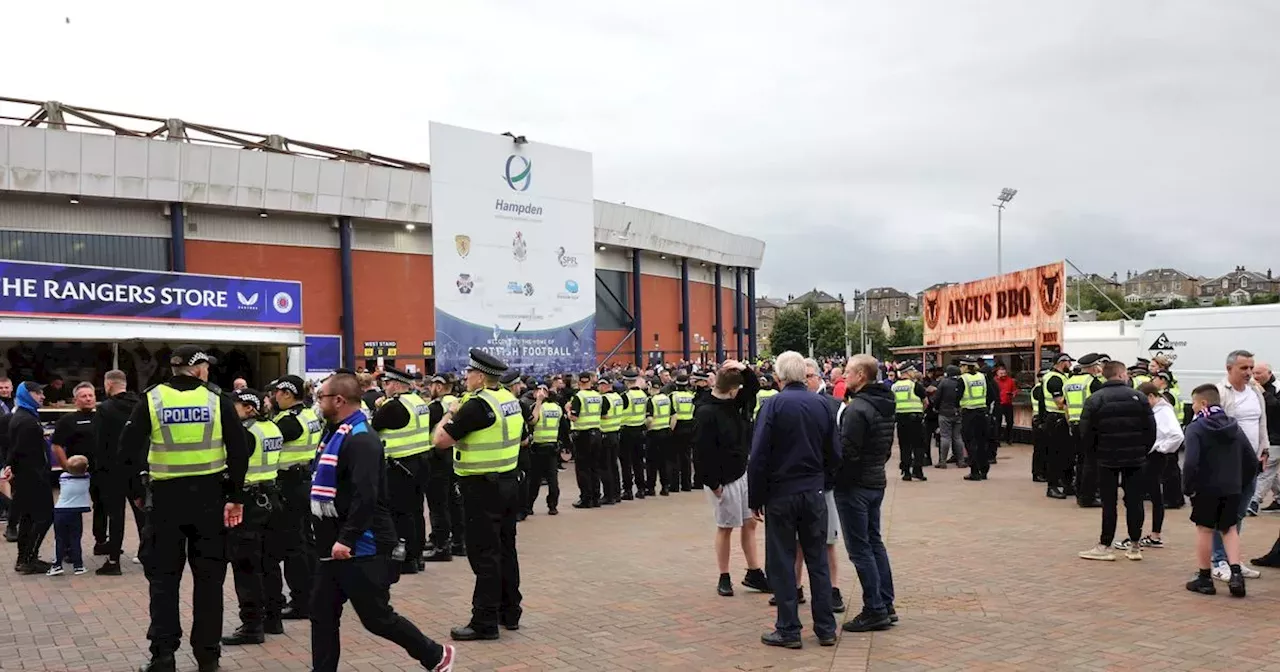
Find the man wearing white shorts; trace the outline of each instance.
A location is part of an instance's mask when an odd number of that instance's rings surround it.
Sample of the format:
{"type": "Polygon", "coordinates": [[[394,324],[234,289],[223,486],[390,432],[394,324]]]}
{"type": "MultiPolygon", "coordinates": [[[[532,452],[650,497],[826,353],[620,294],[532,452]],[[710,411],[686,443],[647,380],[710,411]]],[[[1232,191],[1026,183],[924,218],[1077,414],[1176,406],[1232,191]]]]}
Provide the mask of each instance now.
{"type": "Polygon", "coordinates": [[[749,507],[746,470],[751,438],[748,429],[748,410],[754,408],[755,395],[758,390],[758,376],[743,364],[735,361],[725,362],[717,374],[711,396],[695,410],[694,455],[703,484],[712,507],[717,528],[715,546],[720,575],[717,590],[721,596],[733,596],[733,586],[729,572],[730,547],[734,530],[741,528],[741,545],[748,569],[742,583],[746,587],[765,592],[769,592],[769,584],[762,569],[755,536],[757,523],[749,507]]]}

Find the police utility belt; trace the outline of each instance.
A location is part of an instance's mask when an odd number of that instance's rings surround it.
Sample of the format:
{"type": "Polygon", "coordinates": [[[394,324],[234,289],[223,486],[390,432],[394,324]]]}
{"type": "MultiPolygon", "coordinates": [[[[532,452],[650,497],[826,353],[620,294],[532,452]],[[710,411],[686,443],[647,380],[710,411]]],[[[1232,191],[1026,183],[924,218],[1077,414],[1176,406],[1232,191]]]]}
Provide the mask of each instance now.
{"type": "Polygon", "coordinates": [[[277,492],[274,482],[263,482],[259,483],[253,483],[244,485],[242,492],[247,496],[247,500],[252,502],[259,507],[268,511],[272,509],[272,504],[271,499],[277,492]]]}

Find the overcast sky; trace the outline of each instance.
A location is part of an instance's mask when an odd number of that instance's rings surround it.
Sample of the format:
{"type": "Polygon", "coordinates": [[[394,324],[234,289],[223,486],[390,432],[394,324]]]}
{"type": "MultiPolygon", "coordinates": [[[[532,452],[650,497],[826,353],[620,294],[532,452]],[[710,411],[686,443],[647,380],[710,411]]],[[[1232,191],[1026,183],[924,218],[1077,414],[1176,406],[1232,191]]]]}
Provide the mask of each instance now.
{"type": "Polygon", "coordinates": [[[613,1],[486,2],[268,1],[182,2],[62,0],[56,3],[8,3],[4,10],[2,95],[46,99],[267,132],[426,162],[429,119],[593,151],[596,197],[668,213],[760,238],[768,245],[758,290],[777,296],[819,287],[834,294],[883,284],[914,292],[938,280],[968,280],[995,274],[995,196],[1003,186],[1020,190],[1005,216],[1004,265],[1006,271],[1068,257],[1088,273],[1167,266],[1212,276],[1239,264],[1280,272],[1280,188],[1280,3],[1270,0],[818,2],[701,2],[650,0],[629,11],[613,1]]]}

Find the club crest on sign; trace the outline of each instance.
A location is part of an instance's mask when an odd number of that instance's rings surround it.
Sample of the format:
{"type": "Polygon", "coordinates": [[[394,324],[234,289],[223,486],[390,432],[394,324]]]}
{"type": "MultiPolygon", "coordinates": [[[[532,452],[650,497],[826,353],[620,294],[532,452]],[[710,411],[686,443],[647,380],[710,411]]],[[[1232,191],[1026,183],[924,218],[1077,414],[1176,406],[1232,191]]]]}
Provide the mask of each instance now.
{"type": "Polygon", "coordinates": [[[455,244],[456,250],[460,258],[467,258],[471,250],[471,240],[470,236],[464,235],[457,235],[455,238],[455,244]]]}

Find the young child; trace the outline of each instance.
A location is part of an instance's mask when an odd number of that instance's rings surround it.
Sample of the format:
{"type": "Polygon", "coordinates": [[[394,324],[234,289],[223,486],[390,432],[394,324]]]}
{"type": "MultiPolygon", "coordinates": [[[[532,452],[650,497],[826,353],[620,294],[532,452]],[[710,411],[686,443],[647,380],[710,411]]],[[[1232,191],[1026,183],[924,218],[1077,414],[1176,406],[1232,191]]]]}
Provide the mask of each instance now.
{"type": "Polygon", "coordinates": [[[83,561],[81,543],[83,532],[83,513],[91,511],[89,491],[90,476],[87,472],[88,459],[80,454],[67,459],[66,468],[60,477],[60,494],[54,510],[55,560],[47,575],[58,576],[64,573],[63,563],[69,559],[74,568],[74,574],[79,575],[84,574],[86,570],[83,561]]]}
{"type": "Polygon", "coordinates": [[[1245,582],[1241,572],[1238,533],[1240,499],[1253,493],[1242,494],[1256,473],[1258,459],[1249,441],[1234,419],[1228,417],[1221,407],[1220,393],[1214,384],[1205,384],[1194,389],[1192,396],[1195,418],[1185,431],[1186,452],[1183,479],[1183,492],[1191,497],[1192,507],[1190,519],[1197,525],[1196,547],[1199,572],[1185,587],[1190,591],[1213,596],[1216,592],[1211,575],[1211,546],[1214,530],[1221,532],[1231,572],[1228,586],[1232,596],[1243,598],[1246,594],[1245,582]]]}

